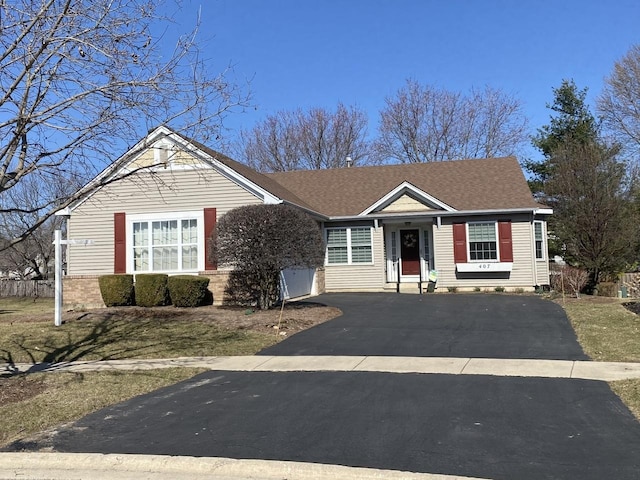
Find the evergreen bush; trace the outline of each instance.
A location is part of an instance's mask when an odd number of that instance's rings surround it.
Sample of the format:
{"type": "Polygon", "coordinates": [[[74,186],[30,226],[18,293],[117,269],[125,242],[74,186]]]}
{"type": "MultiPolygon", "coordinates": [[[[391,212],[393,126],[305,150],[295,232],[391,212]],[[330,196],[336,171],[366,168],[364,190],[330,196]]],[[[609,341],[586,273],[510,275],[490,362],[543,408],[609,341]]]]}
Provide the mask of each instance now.
{"type": "Polygon", "coordinates": [[[204,304],[208,291],[209,278],[204,276],[182,275],[168,277],[168,289],[172,304],[177,307],[196,307],[204,304]]]}
{"type": "Polygon", "coordinates": [[[135,299],[136,305],[146,307],[164,306],[170,303],[167,286],[168,279],[168,275],[164,274],[137,274],[135,281],[135,299]]]}
{"type": "Polygon", "coordinates": [[[134,304],[134,291],[133,276],[131,275],[117,274],[119,275],[108,275],[100,276],[98,280],[101,294],[103,301],[107,307],[118,306],[129,306],[134,304]]]}

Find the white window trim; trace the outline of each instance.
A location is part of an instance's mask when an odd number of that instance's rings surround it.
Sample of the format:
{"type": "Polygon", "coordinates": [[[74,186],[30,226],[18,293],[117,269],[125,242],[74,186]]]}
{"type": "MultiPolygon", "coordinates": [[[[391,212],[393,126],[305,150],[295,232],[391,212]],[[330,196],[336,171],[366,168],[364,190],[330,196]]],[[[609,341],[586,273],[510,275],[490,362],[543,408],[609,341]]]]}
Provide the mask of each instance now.
{"type": "Polygon", "coordinates": [[[196,273],[204,270],[204,255],[206,250],[206,246],[204,242],[204,210],[198,210],[196,211],[170,212],[160,213],[130,214],[126,214],[126,265],[127,273],[132,274],[157,273],[175,274],[190,273],[196,273]],[[175,220],[179,221],[193,219],[197,220],[198,252],[197,269],[182,269],[180,262],[178,270],[156,270],[150,269],[146,271],[135,271],[134,266],[133,243],[133,224],[138,222],[171,221],[175,220]]]}
{"type": "Polygon", "coordinates": [[[330,230],[346,230],[347,242],[347,257],[348,259],[346,263],[329,263],[328,258],[328,253],[329,247],[327,243],[325,250],[325,266],[363,265],[374,265],[374,250],[373,246],[374,240],[374,231],[373,227],[361,226],[356,226],[352,227],[329,227],[325,228],[324,238],[326,243],[328,235],[327,232],[330,230]],[[371,262],[353,262],[352,258],[351,229],[363,229],[367,228],[370,229],[370,234],[371,262]]]}
{"type": "Polygon", "coordinates": [[[500,243],[498,227],[498,222],[489,220],[490,221],[480,221],[466,222],[466,239],[467,261],[469,263],[499,263],[501,258],[500,253],[500,243]],[[470,225],[477,224],[488,224],[493,223],[494,224],[496,243],[496,259],[488,259],[472,260],[470,253],[470,240],[469,236],[470,230],[470,225]]]}
{"type": "Polygon", "coordinates": [[[536,261],[546,261],[546,254],[547,250],[546,245],[545,222],[540,220],[534,220],[533,225],[534,252],[534,256],[536,261]],[[540,224],[541,232],[542,250],[542,254],[541,258],[537,257],[537,253],[536,242],[537,242],[535,228],[535,224],[540,224]]]}

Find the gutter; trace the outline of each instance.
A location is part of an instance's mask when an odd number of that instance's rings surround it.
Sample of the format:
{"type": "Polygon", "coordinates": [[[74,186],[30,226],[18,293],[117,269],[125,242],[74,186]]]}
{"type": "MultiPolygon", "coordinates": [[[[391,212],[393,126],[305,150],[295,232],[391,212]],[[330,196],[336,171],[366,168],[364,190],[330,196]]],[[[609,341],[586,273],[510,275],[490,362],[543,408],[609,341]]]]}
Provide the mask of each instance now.
{"type": "Polygon", "coordinates": [[[525,208],[503,209],[477,210],[466,210],[454,211],[434,210],[426,212],[385,213],[376,214],[344,216],[333,216],[325,217],[330,221],[347,221],[373,219],[380,219],[415,218],[448,217],[479,215],[511,214],[526,213],[536,215],[549,215],[553,213],[553,210],[548,208],[527,207],[525,208]]]}

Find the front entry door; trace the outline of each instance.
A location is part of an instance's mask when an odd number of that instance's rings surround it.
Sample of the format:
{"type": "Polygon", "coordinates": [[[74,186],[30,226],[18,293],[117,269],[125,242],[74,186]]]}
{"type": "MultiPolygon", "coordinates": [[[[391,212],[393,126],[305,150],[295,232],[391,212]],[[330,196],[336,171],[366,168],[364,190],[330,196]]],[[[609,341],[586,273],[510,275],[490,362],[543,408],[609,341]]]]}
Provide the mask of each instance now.
{"type": "Polygon", "coordinates": [[[407,276],[411,275],[418,276],[420,273],[420,256],[419,233],[419,229],[412,229],[410,230],[401,230],[400,233],[402,275],[407,276]]]}

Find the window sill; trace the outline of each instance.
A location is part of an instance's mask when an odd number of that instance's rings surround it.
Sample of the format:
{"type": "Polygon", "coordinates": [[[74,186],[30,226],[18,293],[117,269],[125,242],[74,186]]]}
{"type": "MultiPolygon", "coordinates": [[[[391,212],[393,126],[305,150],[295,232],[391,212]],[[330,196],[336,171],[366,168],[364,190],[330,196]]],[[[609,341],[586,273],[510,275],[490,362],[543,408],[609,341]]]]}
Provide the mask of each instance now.
{"type": "Polygon", "coordinates": [[[469,272],[511,272],[513,267],[513,262],[474,262],[472,263],[456,263],[456,271],[466,273],[469,272]]]}
{"type": "Polygon", "coordinates": [[[325,263],[324,267],[342,267],[349,266],[353,267],[358,266],[372,266],[376,264],[374,262],[360,263],[356,262],[358,263],[325,263]]]}

